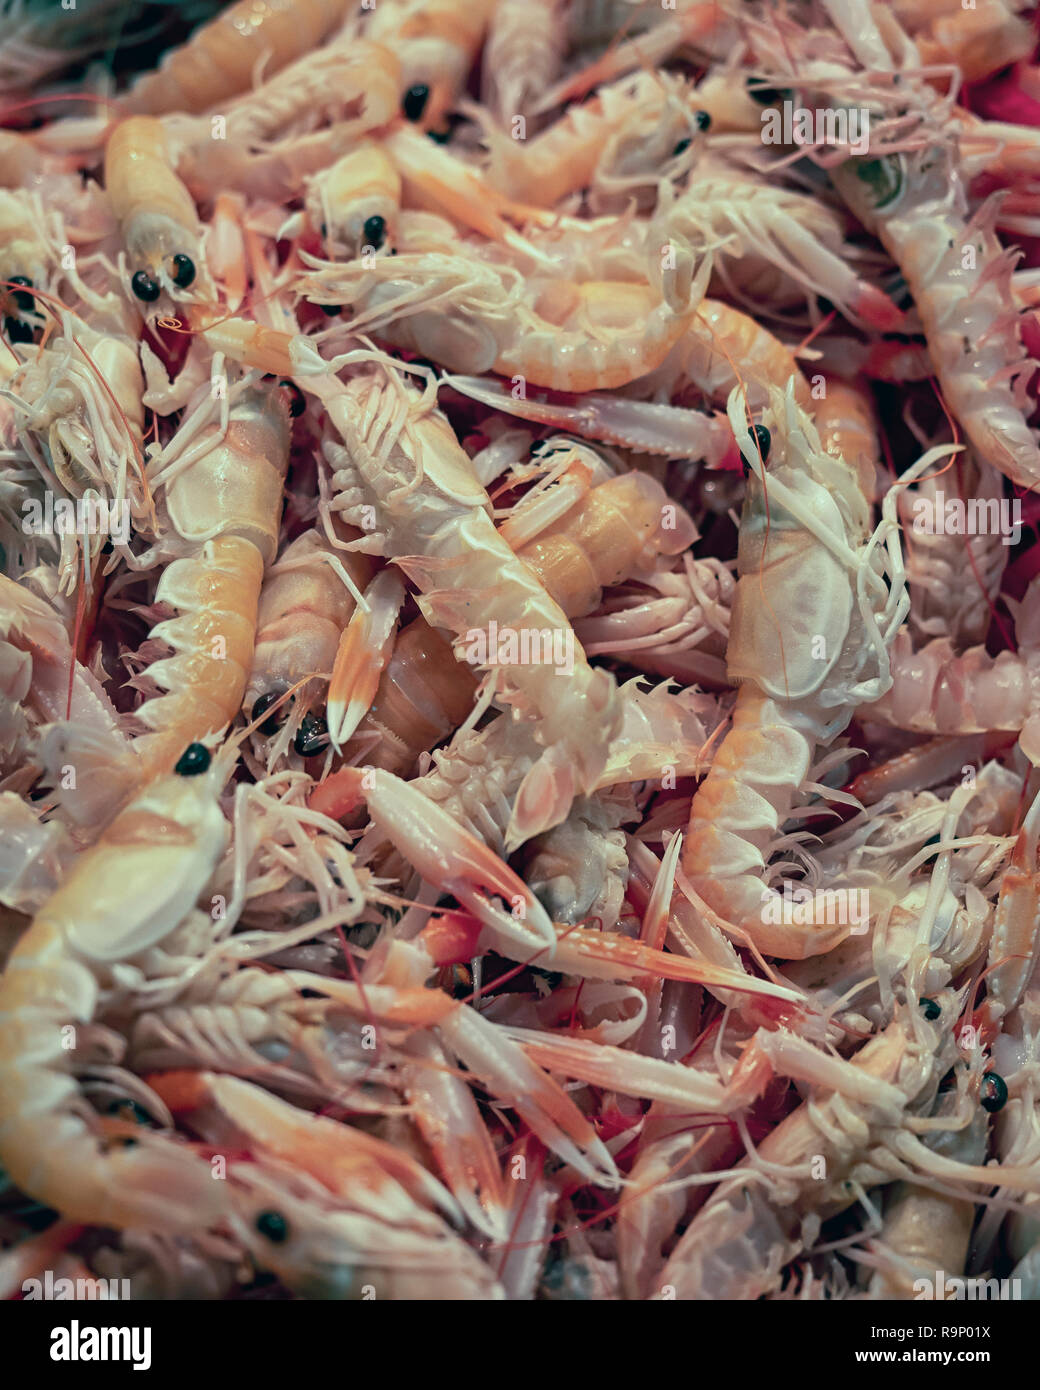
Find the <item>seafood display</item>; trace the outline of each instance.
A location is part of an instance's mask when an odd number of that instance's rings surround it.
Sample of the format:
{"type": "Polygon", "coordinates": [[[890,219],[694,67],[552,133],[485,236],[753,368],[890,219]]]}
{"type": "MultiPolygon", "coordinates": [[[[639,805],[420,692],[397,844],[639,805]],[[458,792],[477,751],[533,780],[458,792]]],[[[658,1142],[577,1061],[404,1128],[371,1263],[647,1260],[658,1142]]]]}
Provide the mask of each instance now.
{"type": "Polygon", "coordinates": [[[78,7],[0,5],[0,1281],[5,1299],[116,1280],[133,1300],[932,1300],[1040,1297],[1040,40],[1035,9],[1019,0],[595,0],[236,0],[235,4],[81,1],[78,7]]]}

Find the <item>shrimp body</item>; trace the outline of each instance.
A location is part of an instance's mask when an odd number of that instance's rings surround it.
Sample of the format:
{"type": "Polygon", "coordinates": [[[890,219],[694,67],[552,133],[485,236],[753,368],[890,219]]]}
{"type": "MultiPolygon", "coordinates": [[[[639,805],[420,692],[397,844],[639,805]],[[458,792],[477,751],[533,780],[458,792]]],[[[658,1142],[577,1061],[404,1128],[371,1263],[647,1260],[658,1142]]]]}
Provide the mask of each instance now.
{"type": "Polygon", "coordinates": [[[892,688],[870,711],[870,718],[919,733],[966,734],[1002,729],[1023,730],[1036,711],[1038,699],[1036,661],[1006,651],[993,658],[980,646],[957,655],[950,640],[938,637],[916,651],[908,632],[898,635],[891,649],[892,688]]]}
{"type": "Polygon", "coordinates": [[[308,52],[255,90],[239,98],[227,111],[226,134],[229,143],[262,156],[268,146],[280,147],[292,158],[308,143],[302,138],[324,123],[331,128],[315,137],[316,143],[331,138],[333,159],[347,150],[355,138],[388,123],[397,113],[400,96],[401,70],[393,51],[383,45],[344,35],[316,52],[308,52]]]}
{"type": "MultiPolygon", "coordinates": [[[[943,1056],[953,1057],[952,1047],[935,1036],[936,1026],[899,1016],[856,1053],[833,1093],[823,1100],[807,1100],[777,1125],[739,1167],[746,1172],[723,1181],[687,1228],[661,1274],[657,1288],[681,1299],[754,1299],[778,1288],[784,1267],[812,1239],[821,1219],[853,1204],[857,1186],[889,1181],[902,1170],[891,1151],[909,1106],[931,1099],[939,1079],[936,1069],[943,1056]],[[824,1159],[826,1179],[807,1176],[813,1157],[818,1155],[824,1159]]],[[[753,1045],[765,1046],[777,1061],[784,1051],[784,1035],[776,1034],[776,1047],[760,1032],[753,1045]]],[[[806,1073],[818,1065],[809,1046],[801,1061],[806,1073]]],[[[949,1029],[955,1005],[949,994],[944,1026],[949,1029]]]]}
{"type": "Polygon", "coordinates": [[[497,0],[391,0],[375,7],[366,27],[366,36],[387,46],[401,62],[402,90],[412,95],[416,112],[414,117],[424,129],[437,128],[451,111],[464,88],[495,9],[497,0]]]}
{"type": "MultiPolygon", "coordinates": [[[[30,411],[25,427],[46,436],[53,469],[67,489],[81,494],[85,487],[98,485],[121,500],[127,494],[128,474],[134,466],[139,473],[144,424],[144,379],[135,342],[123,333],[103,333],[68,317],[61,334],[51,338],[48,351],[25,365],[17,380],[18,392],[30,411]]],[[[144,515],[144,499],[138,486],[134,500],[137,514],[144,515]]]]}
{"type": "Polygon", "coordinates": [[[794,380],[795,400],[804,411],[811,412],[814,408],[809,386],[790,349],[751,316],[721,301],[704,297],[698,311],[659,368],[633,389],[663,391],[674,401],[691,385],[713,401],[724,403],[741,378],[748,391],[748,404],[754,411],[766,403],[769,385],[794,380]]]}
{"type": "Polygon", "coordinates": [[[325,446],[337,471],[332,480],[340,494],[336,505],[350,517],[358,506],[373,505],[383,544],[396,556],[414,556],[405,567],[425,594],[419,605],[430,623],[453,631],[474,664],[484,665],[478,650],[493,619],[499,629],[559,632],[574,654],[570,675],[558,680],[555,666],[542,662],[512,666],[503,697],[534,721],[537,739],[546,749],[545,761],[529,777],[517,800],[513,833],[519,841],[548,826],[545,816],[562,819],[573,795],[594,785],[607,756],[603,745],[594,748],[586,733],[594,720],[608,738],[620,725],[619,701],[612,677],[589,666],[573,638],[573,628],[530,568],[515,556],[486,515],[487,499],[444,417],[410,401],[401,388],[368,377],[343,388],[331,380],[309,379],[307,384],[321,396],[346,446],[325,446]],[[397,428],[388,449],[379,440],[403,406],[412,417],[397,428]]]}
{"type": "Polygon", "coordinates": [[[134,1018],[129,1039],[130,1055],[135,1066],[145,1072],[188,1065],[210,1067],[284,1085],[299,1094],[319,1095],[328,1087],[343,1091],[369,1073],[360,1054],[356,1062],[342,1032],[334,1035],[327,1018],[327,1004],[300,998],[298,990],[281,976],[244,966],[216,982],[204,971],[179,988],[175,999],[149,1007],[134,1018]],[[280,1044],[296,1049],[292,1067],[270,1059],[273,1051],[277,1056],[280,1044]]]}
{"type": "MultiPolygon", "coordinates": [[[[869,1297],[880,1299],[909,1299],[915,1295],[915,1279],[935,1280],[936,1270],[955,1277],[964,1273],[975,1214],[974,1204],[969,1200],[935,1192],[911,1183],[897,1183],[888,1196],[881,1235],[882,1263],[871,1282],[869,1297]]],[[[983,1164],[987,1155],[987,1128],[984,1113],[980,1111],[964,1131],[941,1131],[930,1143],[937,1153],[971,1164],[983,1164]]]]}
{"type": "Polygon", "coordinates": [[[479,733],[458,734],[447,746],[434,752],[431,769],[414,781],[421,793],[447,811],[453,819],[501,855],[505,854],[505,839],[517,790],[537,758],[539,750],[527,725],[516,724],[506,715],[500,715],[479,733]],[[475,777],[480,779],[481,793],[475,794],[475,777]]]}
{"type": "MultiPolygon", "coordinates": [[[[514,546],[516,557],[528,565],[569,619],[595,607],[604,584],[645,571],[659,552],[671,553],[689,543],[693,527],[681,509],[669,510],[662,488],[645,474],[633,473],[614,478],[595,487],[524,544],[514,546]]],[[[449,644],[421,618],[403,627],[369,713],[359,727],[358,736],[379,735],[379,741],[364,755],[367,761],[403,776],[420,754],[445,738],[465,717],[472,706],[476,682],[470,667],[455,657],[449,644]]]]}
{"type": "Polygon", "coordinates": [[[956,63],[965,82],[981,82],[1012,63],[1029,60],[1035,48],[1035,38],[1027,17],[1017,12],[1020,7],[1005,0],[976,0],[971,8],[962,6],[959,0],[930,0],[925,4],[918,4],[913,0],[897,0],[892,9],[913,40],[924,66],[956,63]]]}
{"type": "Polygon", "coordinates": [[[428,139],[406,121],[399,121],[380,135],[380,149],[393,163],[401,179],[404,201],[410,208],[428,210],[424,213],[411,212],[409,221],[420,229],[419,241],[429,249],[455,253],[458,248],[448,219],[494,242],[518,249],[522,254],[544,260],[529,241],[514,230],[505,219],[515,222],[532,221],[543,226],[551,217],[503,195],[477,169],[449,149],[428,139]]]}
{"type": "MultiPolygon", "coordinates": [[[[245,702],[248,711],[259,698],[290,688],[311,674],[331,671],[341,636],[355,610],[356,599],[337,571],[343,568],[356,587],[361,588],[370,578],[371,566],[367,558],[335,547],[319,528],[312,528],[290,543],[267,572],[259,599],[255,648],[245,702]]],[[[295,697],[305,710],[316,700],[317,692],[307,687],[295,697]]]]}
{"type": "Polygon", "coordinates": [[[318,46],[345,14],[348,7],[344,0],[239,0],[195,32],[188,43],[166,54],[158,70],[139,79],[123,102],[135,114],[156,116],[171,111],[204,112],[232,95],[249,89],[261,64],[269,75],[318,46]]]}
{"type": "Polygon", "coordinates": [[[1040,478],[1040,450],[1026,420],[1024,387],[1030,368],[1007,284],[1014,258],[1002,249],[992,229],[992,212],[984,209],[968,222],[964,187],[949,148],[934,146],[912,155],[891,156],[871,163],[850,161],[832,173],[837,187],[853,211],[879,237],[902,272],[922,320],[929,350],[946,401],[963,427],[978,456],[1020,486],[1030,489],[1040,478]]]}
{"type": "Polygon", "coordinates": [[[166,484],[165,504],[179,553],[163,570],[155,600],[171,604],[176,615],[157,624],[150,635],[171,645],[174,653],[148,667],[149,678],[165,692],[145,701],[136,715],[150,730],[135,745],[150,767],[166,765],[188,744],[229,724],[240,707],[253,662],[258,602],[265,565],[274,560],[289,447],[289,415],[280,391],[251,388],[232,406],[226,435],[211,429],[209,448],[204,440],[193,461],[166,484]]]}
{"type": "MultiPolygon", "coordinates": [[[[423,877],[467,903],[470,912],[451,912],[431,920],[415,942],[391,953],[391,973],[397,985],[404,983],[395,957],[405,962],[405,979],[425,978],[433,967],[474,957],[485,946],[527,964],[533,947],[565,971],[589,979],[627,981],[648,974],[658,978],[720,986],[778,1001],[799,1002],[798,992],[707,961],[676,957],[619,934],[606,934],[578,927],[553,926],[549,943],[542,934],[549,919],[528,888],[523,891],[524,910],[510,919],[492,902],[488,889],[502,896],[506,888],[523,889],[522,882],[477,841],[472,839],[441,810],[432,811],[422,794],[380,772],[369,780],[368,801],[374,789],[383,807],[373,816],[377,828],[387,834],[394,823],[404,848],[423,877]]],[[[596,1085],[616,1083],[605,1080],[612,1062],[631,1063],[620,1086],[630,1094],[687,1103],[722,1114],[741,1108],[756,1094],[763,1077],[762,1061],[739,1068],[730,1085],[689,1074],[656,1059],[636,1058],[617,1049],[601,1055],[586,1042],[575,1046],[552,1036],[543,1041],[519,1029],[514,1032],[543,1064],[596,1085]]],[[[449,998],[410,989],[411,999],[395,1001],[388,990],[380,991],[387,1002],[372,1001],[377,1015],[387,1008],[387,1021],[424,1020],[452,1026],[444,1037],[472,1069],[470,1045],[463,1054],[459,1041],[477,1045],[480,1037],[469,1010],[449,998]]],[[[361,769],[341,768],[311,796],[312,808],[339,815],[357,805],[356,789],[366,775],[361,769]]],[[[327,986],[329,995],[359,1007],[362,999],[356,985],[327,986]]],[[[490,1071],[496,1046],[491,1035],[485,1035],[490,1052],[485,1064],[490,1071]]],[[[515,1030],[497,1029],[500,1037],[515,1030]]]]}
{"type": "Polygon", "coordinates": [[[1003,503],[1002,479],[994,468],[968,459],[966,474],[924,479],[901,495],[900,508],[907,548],[907,572],[911,595],[910,625],[915,637],[946,638],[956,647],[984,642],[1014,537],[1002,531],[999,520],[1003,503]],[[944,527],[928,527],[925,512],[935,519],[945,516],[950,501],[965,507],[965,530],[976,534],[948,534],[944,527]],[[968,523],[969,510],[981,521],[968,523]],[[960,582],[967,562],[966,582],[960,582]]]}
{"type": "Polygon", "coordinates": [[[289,416],[285,398],[277,387],[263,385],[243,388],[230,406],[227,430],[213,424],[204,430],[187,457],[179,450],[176,436],[162,456],[165,510],[183,551],[222,537],[234,536],[250,543],[266,566],[275,556],[289,438],[289,416]]]}
{"type": "MultiPolygon", "coordinates": [[[[996,1151],[1003,1163],[1015,1168],[1030,1167],[1035,1171],[1040,1155],[1040,1088],[1037,1083],[1040,1042],[1040,876],[1037,855],[1040,832],[1040,799],[1035,799],[1025,817],[1002,876],[996,916],[988,950],[986,998],[972,1019],[983,1047],[989,1046],[989,1071],[997,1077],[1004,1089],[1003,1101],[998,1106],[994,1126],[996,1151]]],[[[1026,1266],[1013,1272],[1025,1276],[1027,1289],[1035,1278],[1040,1238],[1037,1197],[1032,1197],[1010,1219],[1006,1241],[1011,1257],[1026,1266]]]]}
{"type": "Polygon", "coordinates": [[[367,1285],[381,1298],[502,1298],[490,1269],[448,1226],[445,1215],[458,1220],[460,1213],[444,1188],[419,1164],[398,1149],[351,1126],[301,1111],[248,1081],[206,1073],[172,1072],[156,1079],[157,1089],[197,1132],[219,1145],[244,1134],[262,1159],[257,1174],[234,1168],[229,1176],[235,1223],[261,1267],[274,1269],[289,1287],[308,1297],[361,1298],[367,1285]],[[257,1220],[261,1209],[278,1211],[285,1223],[285,1239],[265,1240],[263,1222],[257,1220]],[[299,1181],[299,1174],[314,1183],[309,1193],[299,1181]]]}
{"type": "Polygon", "coordinates": [[[106,830],[96,845],[79,857],[12,952],[0,982],[0,1158],[10,1177],[26,1192],[74,1220],[125,1229],[140,1226],[167,1231],[192,1231],[216,1218],[222,1202],[208,1165],[169,1139],[147,1136],[133,1147],[104,1143],[97,1121],[68,1068],[78,1026],[92,1023],[113,964],[136,958],[168,937],[191,911],[225,847],[228,831],[217,800],[218,774],[212,770],[201,777],[163,777],[137,796],[106,830]]]}
{"type": "Polygon", "coordinates": [[[1003,729],[1019,730],[1022,749],[1033,760],[1040,756],[1040,666],[1037,655],[1038,643],[1037,603],[1040,581],[1034,578],[1023,600],[1017,632],[1020,652],[1001,651],[994,659],[982,646],[974,646],[958,656],[949,638],[935,638],[916,650],[909,632],[901,630],[891,647],[892,688],[871,709],[870,717],[894,726],[922,733],[966,734],[1003,729]]]}
{"type": "Polygon", "coordinates": [[[627,1298],[649,1298],[662,1283],[661,1273],[666,1262],[661,1248],[671,1242],[677,1229],[706,1201],[708,1188],[698,1185],[681,1191],[659,1190],[670,1181],[731,1166],[740,1156],[740,1145],[728,1124],[709,1125],[706,1131],[691,1129],[687,1115],[670,1115],[668,1107],[657,1104],[651,1107],[647,1135],[630,1175],[632,1184],[621,1199],[618,1224],[619,1270],[627,1298]]]}
{"type": "MultiPolygon", "coordinates": [[[[601,89],[588,103],[570,107],[564,116],[530,140],[518,141],[505,133],[492,130],[485,132],[492,152],[487,176],[496,187],[521,201],[540,207],[552,207],[567,195],[592,184],[600,168],[625,167],[625,152],[634,150],[644,163],[648,143],[656,133],[661,147],[661,163],[666,161],[677,141],[698,131],[693,119],[696,104],[690,85],[680,78],[660,73],[641,73],[601,89]]],[[[657,173],[656,166],[646,166],[647,175],[657,173]]]]}
{"type": "MultiPolygon", "coordinates": [[[[648,239],[655,270],[660,260],[660,247],[671,246],[678,270],[690,264],[690,242],[720,245],[720,267],[729,259],[751,255],[765,259],[800,282],[806,293],[824,295],[849,315],[888,332],[900,327],[904,316],[883,293],[862,280],[850,268],[840,219],[807,196],[743,178],[724,168],[709,170],[704,177],[692,179],[683,195],[655,215],[648,239]]],[[[660,271],[666,298],[673,310],[682,309],[689,276],[660,271]]]]}
{"type": "MultiPolygon", "coordinates": [[[[528,278],[521,295],[504,274],[487,265],[478,268],[440,253],[402,254],[398,257],[350,267],[331,266],[307,278],[302,290],[317,303],[353,303],[356,312],[350,326],[353,331],[374,331],[398,347],[423,355],[452,370],[468,373],[495,371],[533,385],[579,393],[611,389],[630,383],[659,367],[690,325],[694,309],[678,316],[645,284],[591,280],[583,283],[539,275],[528,278]],[[434,306],[424,310],[421,300],[445,297],[451,284],[465,286],[475,269],[480,286],[452,298],[450,313],[434,306]]],[[[695,283],[693,300],[698,303],[711,269],[706,260],[695,283]]]]}
{"type": "Polygon", "coordinates": [[[358,727],[357,738],[367,763],[402,776],[410,770],[421,753],[441,742],[461,723],[472,707],[477,681],[470,667],[456,658],[450,643],[423,619],[418,617],[400,631],[370,708],[358,727]]]}
{"type": "Polygon", "coordinates": [[[870,501],[877,501],[882,489],[879,479],[881,449],[871,394],[868,387],[833,376],[826,376],[822,398],[814,401],[814,420],[824,451],[842,459],[854,469],[863,495],[870,501]]]}
{"type": "Polygon", "coordinates": [[[132,272],[131,286],[135,295],[145,302],[155,301],[163,290],[174,299],[183,298],[186,290],[193,285],[190,298],[214,298],[201,249],[202,229],[192,196],[176,174],[163,125],[153,117],[139,116],[120,121],[105,147],[104,183],[114,214],[119,223],[132,272]]]}
{"type": "MultiPolygon", "coordinates": [[[[556,1082],[506,1033],[467,1005],[440,991],[421,987],[434,962],[424,940],[416,944],[394,943],[378,979],[361,986],[294,971],[295,981],[343,1004],[351,1013],[375,1019],[378,1025],[427,1027],[504,1104],[514,1108],[543,1142],[595,1181],[616,1182],[618,1171],[594,1129],[556,1082]]],[[[370,810],[381,822],[397,822],[410,855],[416,857],[422,874],[451,887],[456,896],[470,900],[479,914],[502,922],[506,932],[514,934],[513,951],[538,949],[543,925],[550,925],[536,901],[526,892],[528,925],[505,926],[502,916],[478,890],[484,884],[501,893],[506,887],[523,889],[522,883],[480,845],[470,844],[441,813],[423,823],[412,820],[412,799],[423,806],[423,798],[383,772],[365,794],[370,810]]],[[[340,769],[333,797],[344,808],[357,803],[354,793],[363,775],[358,769],[340,769]]]]}
{"type": "MultiPolygon", "coordinates": [[[[431,1230],[432,1220],[412,1203],[405,1209],[373,1215],[296,1173],[294,1163],[269,1161],[241,1165],[233,1174],[234,1230],[257,1267],[275,1274],[281,1283],[300,1297],[315,1300],[423,1300],[498,1301],[505,1296],[490,1267],[442,1220],[431,1230]],[[264,1216],[274,1212],[284,1222],[285,1236],[266,1240],[264,1216]]],[[[381,1184],[389,1199],[397,1193],[385,1178],[381,1184]]]]}
{"type": "Polygon", "coordinates": [[[716,0],[706,4],[684,3],[675,17],[657,17],[641,3],[618,9],[597,4],[595,17],[587,15],[583,5],[572,5],[570,19],[572,40],[580,46],[599,35],[609,46],[599,59],[560,83],[546,94],[540,106],[546,110],[565,100],[580,98],[596,87],[636,68],[647,71],[650,65],[662,66],[676,50],[690,48],[696,56],[709,55],[718,59],[729,53],[740,41],[739,30],[725,7],[716,0]],[[638,38],[617,42],[622,34],[639,34],[638,38]]]}
{"type": "Polygon", "coordinates": [[[674,555],[688,548],[695,536],[695,527],[681,508],[669,503],[661,486],[646,474],[636,471],[611,478],[595,487],[530,540],[515,547],[518,558],[530,566],[569,618],[581,618],[598,606],[603,588],[625,579],[642,577],[654,569],[658,555],[674,555]]]}
{"type": "MultiPolygon", "coordinates": [[[[432,770],[415,780],[416,788],[499,854],[505,853],[506,836],[517,792],[540,753],[528,725],[516,723],[502,714],[481,731],[456,736],[448,746],[434,752],[432,770]]],[[[702,767],[700,752],[706,737],[699,699],[691,694],[673,695],[665,684],[648,693],[638,689],[638,680],[622,688],[622,730],[611,748],[596,791],[654,776],[662,761],[670,763],[679,775],[695,775],[702,767]]]]}
{"type": "Polygon", "coordinates": [[[727,682],[724,654],[729,633],[730,611],[735,582],[729,568],[714,559],[695,561],[686,553],[681,568],[659,569],[642,577],[640,584],[615,590],[596,612],[576,623],[576,629],[589,655],[633,656],[643,670],[709,686],[725,686],[727,682]]]}
{"type": "Polygon", "coordinates": [[[829,742],[851,719],[861,691],[873,699],[891,684],[886,646],[902,617],[907,603],[901,567],[894,572],[891,593],[883,584],[871,546],[869,509],[849,466],[823,452],[813,425],[795,403],[792,383],[785,397],[773,387],[768,418],[776,462],[760,474],[756,449],[741,420],[735,392],[730,403],[730,420],[754,471],[745,503],[738,550],[740,577],[733,603],[727,659],[730,680],[741,681],[732,730],[722,743],[708,776],[693,798],[682,868],[706,902],[770,954],[796,960],[832,948],[847,932],[841,926],[813,923],[808,930],[792,920],[793,914],[766,910],[775,900],[763,877],[772,842],[808,772],[816,744],[829,742]],[[866,613],[855,600],[864,589],[872,590],[866,613]]]}
{"type": "Polygon", "coordinates": [[[35,724],[50,724],[67,717],[104,742],[112,756],[118,759],[123,749],[117,714],[98,679],[77,661],[67,632],[52,604],[5,576],[0,576],[0,745],[4,766],[16,750],[26,754],[32,745],[35,724]]]}
{"type": "Polygon", "coordinates": [[[483,61],[482,91],[485,103],[501,124],[507,124],[518,115],[527,117],[537,99],[559,72],[565,45],[564,7],[559,0],[499,0],[492,15],[483,61]]]}
{"type": "Polygon", "coordinates": [[[501,344],[492,366],[501,375],[524,378],[535,384],[577,393],[621,387],[655,369],[679,339],[688,321],[658,301],[650,287],[616,282],[588,282],[579,285],[552,281],[532,288],[537,297],[525,316],[527,328],[510,335],[513,341],[501,344]]]}
{"type": "Polygon", "coordinates": [[[748,684],[739,693],[731,728],[692,804],[683,867],[697,891],[714,910],[748,934],[761,949],[784,959],[797,959],[829,951],[847,935],[847,927],[823,922],[793,925],[780,914],[767,912],[776,891],[765,886],[764,876],[772,845],[802,783],[808,776],[816,743],[814,731],[789,711],[748,684]]]}
{"type": "Polygon", "coordinates": [[[52,248],[47,216],[40,200],[22,190],[0,189],[0,277],[6,280],[17,274],[26,276],[32,285],[48,287],[52,270],[57,261],[56,251],[52,248]]]}
{"type": "Polygon", "coordinates": [[[352,260],[366,245],[377,251],[389,242],[392,246],[401,199],[401,178],[396,167],[380,145],[371,140],[361,143],[310,182],[304,204],[311,224],[320,230],[330,255],[352,260]]]}

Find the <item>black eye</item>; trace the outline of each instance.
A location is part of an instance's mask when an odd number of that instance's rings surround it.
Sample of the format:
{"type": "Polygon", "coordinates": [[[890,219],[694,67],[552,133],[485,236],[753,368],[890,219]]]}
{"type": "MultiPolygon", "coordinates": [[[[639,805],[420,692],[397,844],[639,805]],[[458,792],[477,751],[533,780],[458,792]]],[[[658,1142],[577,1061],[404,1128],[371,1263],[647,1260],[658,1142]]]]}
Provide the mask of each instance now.
{"type": "Polygon", "coordinates": [[[203,774],[209,769],[211,761],[211,754],[205,746],[199,743],[192,743],[186,749],[176,764],[174,770],[177,775],[184,776],[193,776],[203,774]]]}
{"type": "Polygon", "coordinates": [[[34,332],[32,326],[14,318],[9,318],[4,319],[4,331],[9,340],[13,343],[29,343],[34,342],[34,332]]]}
{"type": "Polygon", "coordinates": [[[160,285],[143,270],[139,270],[132,275],[131,286],[134,295],[143,302],[152,302],[158,299],[160,292],[160,285]]]}
{"type": "MultiPolygon", "coordinates": [[[[258,719],[280,699],[280,693],[276,691],[271,691],[262,695],[254,702],[251,712],[251,723],[258,719]]],[[[280,709],[277,714],[260,725],[258,730],[267,737],[276,733],[284,720],[284,714],[280,709]]]]}
{"type": "Polygon", "coordinates": [[[769,455],[771,444],[771,436],[768,428],[759,423],[754,425],[752,432],[756,438],[763,462],[767,460],[769,455]]]}
{"type": "MultiPolygon", "coordinates": [[[[768,459],[771,443],[771,436],[769,431],[763,424],[754,424],[751,431],[753,440],[757,443],[757,450],[761,457],[761,461],[764,466],[768,459]]],[[[746,478],[753,471],[747,458],[742,456],[743,470],[746,478]]]]}
{"type": "Polygon", "coordinates": [[[694,118],[698,128],[702,132],[710,129],[712,122],[712,117],[708,111],[702,109],[694,112],[694,118]]]}
{"type": "Polygon", "coordinates": [[[677,143],[672,152],[672,157],[676,157],[680,155],[688,149],[691,143],[690,138],[684,138],[677,143]]]}
{"type": "Polygon", "coordinates": [[[997,1073],[989,1072],[983,1076],[980,1091],[980,1103],[987,1112],[992,1113],[1000,1111],[1008,1101],[1008,1090],[1006,1082],[997,1073]]]}
{"type": "Polygon", "coordinates": [[[298,418],[305,410],[306,404],[303,394],[291,379],[281,379],[278,384],[289,392],[289,411],[292,418],[298,418]]]}
{"type": "Polygon", "coordinates": [[[762,84],[760,79],[750,77],[745,80],[749,96],[757,103],[764,106],[777,105],[786,100],[791,100],[793,96],[791,89],[778,89],[762,84]]]}
{"type": "Polygon", "coordinates": [[[258,1232],[273,1244],[282,1244],[287,1240],[289,1233],[288,1223],[283,1215],[275,1210],[266,1210],[257,1217],[255,1225],[258,1232]]]}
{"type": "Polygon", "coordinates": [[[172,280],[179,288],[188,288],[196,278],[196,267],[191,258],[184,254],[179,253],[172,256],[172,280]]]}
{"type": "Polygon", "coordinates": [[[308,714],[303,719],[294,740],[294,749],[300,757],[314,756],[323,751],[328,745],[328,731],[326,721],[319,716],[308,714]]]}
{"type": "Polygon", "coordinates": [[[363,235],[365,242],[378,250],[383,244],[385,238],[386,224],[383,216],[375,215],[367,218],[363,226],[363,235]]]}
{"type": "MultiPolygon", "coordinates": [[[[35,306],[34,296],[23,291],[14,291],[12,296],[17,308],[23,312],[31,312],[35,306]]],[[[22,286],[32,289],[32,281],[27,277],[19,275],[10,276],[9,282],[11,285],[22,286]]]]}
{"type": "Polygon", "coordinates": [[[418,121],[422,116],[427,104],[429,96],[429,87],[422,83],[411,86],[403,97],[402,108],[404,116],[410,121],[418,121]]]}
{"type": "Polygon", "coordinates": [[[941,1015],[941,1007],[935,999],[927,998],[919,998],[919,1005],[927,1021],[936,1021],[941,1015]]]}

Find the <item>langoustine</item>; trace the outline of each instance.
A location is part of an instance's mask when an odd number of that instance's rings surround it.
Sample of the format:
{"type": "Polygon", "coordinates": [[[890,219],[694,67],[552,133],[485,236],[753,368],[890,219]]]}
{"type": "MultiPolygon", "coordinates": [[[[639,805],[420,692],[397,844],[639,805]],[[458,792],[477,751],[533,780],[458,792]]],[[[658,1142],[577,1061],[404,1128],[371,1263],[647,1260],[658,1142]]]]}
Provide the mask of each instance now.
{"type": "Polygon", "coordinates": [[[151,72],[73,117],[33,85],[100,41],[82,28],[66,54],[4,50],[0,84],[39,106],[38,122],[0,137],[0,559],[0,948],[0,1151],[12,1182],[59,1217],[44,1234],[0,1211],[4,1290],[50,1266],[71,1278],[129,1270],[136,1293],[228,1297],[264,1287],[307,1298],[913,1297],[918,1278],[1014,1275],[1036,1289],[1036,511],[1011,489],[1036,481],[1036,272],[1012,264],[1036,229],[1033,38],[1016,5],[778,5],[498,4],[388,0],[376,6],[226,6],[151,72]],[[834,118],[807,141],[785,136],[783,108],[818,94],[834,118]],[[963,503],[972,534],[914,526],[945,494],[963,503]],[[867,151],[835,133],[859,102],[876,125],[867,151]],[[101,533],[87,510],[94,500],[129,511],[127,531],[101,533]],[[997,533],[1007,503],[1020,505],[1014,538],[997,533]],[[204,1153],[228,1160],[216,1184],[204,1153]]]}

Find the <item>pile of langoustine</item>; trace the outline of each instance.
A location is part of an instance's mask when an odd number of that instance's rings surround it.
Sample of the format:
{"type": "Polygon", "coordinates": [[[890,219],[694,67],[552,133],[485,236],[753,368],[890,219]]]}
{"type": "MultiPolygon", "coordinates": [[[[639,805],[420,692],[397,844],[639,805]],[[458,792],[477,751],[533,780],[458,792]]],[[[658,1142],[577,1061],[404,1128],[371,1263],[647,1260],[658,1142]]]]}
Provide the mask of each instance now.
{"type": "Polygon", "coordinates": [[[944,1278],[1014,1276],[1022,1297],[1040,1297],[1039,778],[1035,385],[1040,84],[1033,16],[1008,0],[656,5],[555,0],[241,1],[124,88],[91,62],[90,6],[65,39],[23,29],[3,42],[0,538],[0,897],[6,967],[0,982],[0,1282],[9,1297],[38,1275],[127,1279],[134,1298],[915,1298],[944,1278]],[[869,141],[762,139],[785,105],[869,117],[869,141]]]}

